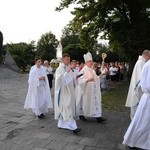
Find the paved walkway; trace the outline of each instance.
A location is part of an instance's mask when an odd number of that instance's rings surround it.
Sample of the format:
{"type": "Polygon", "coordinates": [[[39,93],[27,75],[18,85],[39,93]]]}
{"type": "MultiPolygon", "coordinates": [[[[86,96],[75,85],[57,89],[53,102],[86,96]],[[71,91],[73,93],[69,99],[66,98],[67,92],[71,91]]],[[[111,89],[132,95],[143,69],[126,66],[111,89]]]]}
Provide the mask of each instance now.
{"type": "Polygon", "coordinates": [[[91,119],[87,122],[83,122],[77,119],[78,126],[83,129],[78,135],[74,135],[71,131],[59,129],[56,127],[57,121],[54,120],[54,115],[52,110],[46,115],[46,119],[38,120],[31,111],[24,110],[23,108],[26,95],[27,91],[27,86],[28,75],[21,75],[14,72],[6,68],[0,68],[0,150],[115,150],[122,148],[121,142],[124,134],[128,126],[129,122],[129,113],[110,112],[104,111],[103,116],[108,119],[106,124],[100,124],[96,123],[96,121],[91,119]]]}

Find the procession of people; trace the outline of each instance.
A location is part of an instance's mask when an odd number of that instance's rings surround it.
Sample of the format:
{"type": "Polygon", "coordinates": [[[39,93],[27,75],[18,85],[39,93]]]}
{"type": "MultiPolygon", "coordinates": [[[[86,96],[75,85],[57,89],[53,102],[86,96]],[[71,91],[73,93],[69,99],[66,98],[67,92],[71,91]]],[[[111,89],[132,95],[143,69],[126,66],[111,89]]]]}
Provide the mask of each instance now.
{"type": "MultiPolygon", "coordinates": [[[[134,110],[135,111],[131,111],[131,118],[132,120],[124,136],[123,144],[129,146],[129,148],[134,150],[138,150],[138,148],[146,150],[150,150],[150,114],[149,116],[150,110],[150,51],[148,50],[144,50],[141,57],[142,60],[138,60],[136,64],[132,75],[130,87],[129,90],[132,90],[132,93],[130,93],[130,97],[132,97],[130,100],[132,105],[129,105],[137,108],[133,108],[134,110]],[[134,90],[131,86],[133,84],[135,85],[134,90]],[[136,71],[137,75],[135,73],[136,71]],[[142,61],[143,60],[143,64],[142,61]]],[[[128,98],[127,101],[129,101],[128,98]]]]}
{"type": "MultiPolygon", "coordinates": [[[[88,52],[83,56],[84,62],[82,66],[79,66],[79,62],[75,60],[71,60],[70,56],[67,54],[63,54],[59,65],[54,73],[47,60],[46,59],[42,65],[42,59],[38,56],[35,60],[35,65],[31,67],[29,74],[29,81],[28,79],[29,86],[25,102],[24,108],[29,109],[31,108],[33,112],[40,119],[46,118],[44,114],[48,112],[49,109],[54,107],[54,115],[56,120],[58,120],[57,127],[61,129],[66,129],[70,130],[75,134],[79,133],[81,130],[78,126],[76,120],[78,117],[81,121],[88,122],[88,118],[92,118],[96,120],[97,123],[104,123],[108,119],[103,118],[102,109],[102,99],[101,92],[104,90],[108,90],[109,86],[113,86],[119,81],[124,81],[126,72],[128,68],[124,62],[110,62],[110,64],[106,64],[104,61],[100,64],[94,62],[91,54],[92,53],[88,52]],[[54,87],[54,105],[51,96],[51,88],[54,87]],[[54,86],[52,84],[54,79],[54,86]]],[[[150,108],[150,59],[150,50],[144,50],[142,54],[139,58],[134,67],[132,75],[126,102],[125,106],[131,108],[131,115],[130,113],[131,123],[124,137],[123,144],[134,150],[141,148],[146,150],[150,150],[150,125],[150,114],[149,116],[150,108]]]]}

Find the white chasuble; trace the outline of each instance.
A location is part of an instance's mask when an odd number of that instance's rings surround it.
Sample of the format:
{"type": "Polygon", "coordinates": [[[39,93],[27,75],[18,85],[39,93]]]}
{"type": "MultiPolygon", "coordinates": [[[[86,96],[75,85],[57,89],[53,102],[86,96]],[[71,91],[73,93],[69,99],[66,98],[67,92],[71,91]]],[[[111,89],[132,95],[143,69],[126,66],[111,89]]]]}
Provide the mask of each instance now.
{"type": "Polygon", "coordinates": [[[29,85],[27,94],[25,102],[24,108],[28,109],[32,108],[33,112],[37,115],[48,112],[48,108],[52,108],[53,107],[52,102],[50,90],[48,81],[46,73],[43,67],[41,66],[39,69],[36,65],[32,67],[29,74],[29,79],[28,81],[29,85]],[[45,80],[39,80],[40,75],[45,77],[45,80]]]}
{"type": "Polygon", "coordinates": [[[90,117],[100,117],[102,116],[101,99],[100,81],[100,77],[96,75],[96,74],[94,70],[95,69],[89,68],[86,66],[84,66],[82,70],[81,69],[80,74],[83,73],[83,77],[82,75],[78,80],[78,85],[76,91],[76,97],[77,113],[78,115],[82,115],[90,117]],[[88,82],[86,81],[91,78],[94,78],[94,81],[88,82]]]}
{"type": "Polygon", "coordinates": [[[131,79],[128,93],[126,102],[125,106],[128,107],[133,107],[137,105],[138,104],[141,97],[142,93],[141,89],[139,85],[141,74],[141,72],[146,60],[141,56],[139,56],[139,58],[135,65],[135,67],[134,67],[131,79]]]}
{"type": "Polygon", "coordinates": [[[150,59],[144,66],[142,71],[141,80],[140,84],[142,89],[143,94],[140,100],[137,110],[133,119],[129,126],[127,131],[124,137],[124,139],[123,144],[127,145],[131,147],[136,147],[147,150],[150,150],[150,59]]]}
{"type": "Polygon", "coordinates": [[[70,72],[66,72],[67,66],[66,66],[62,63],[57,69],[55,75],[55,119],[61,119],[65,121],[71,121],[75,115],[75,91],[74,82],[73,73],[70,69],[70,72]]]}

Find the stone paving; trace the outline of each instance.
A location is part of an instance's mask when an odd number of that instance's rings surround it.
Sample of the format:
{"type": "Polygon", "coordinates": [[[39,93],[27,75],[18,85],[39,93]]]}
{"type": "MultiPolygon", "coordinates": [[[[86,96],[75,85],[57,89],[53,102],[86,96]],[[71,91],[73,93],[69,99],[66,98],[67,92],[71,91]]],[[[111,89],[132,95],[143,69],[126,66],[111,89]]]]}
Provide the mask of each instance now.
{"type": "MultiPolygon", "coordinates": [[[[28,78],[28,74],[19,74],[12,71],[4,67],[0,67],[0,150],[108,150],[129,149],[122,146],[121,142],[124,134],[128,126],[130,121],[129,116],[129,112],[125,113],[117,112],[107,112],[106,109],[103,113],[103,117],[108,118],[106,124],[98,124],[95,120],[89,119],[88,122],[83,122],[77,119],[77,124],[82,130],[78,135],[74,135],[71,131],[56,128],[57,121],[54,118],[54,113],[52,109],[47,115],[46,113],[46,118],[42,120],[38,120],[34,114],[30,111],[23,109],[25,99],[27,91],[28,86],[27,82],[28,78]]],[[[52,98],[53,96],[53,88],[52,90],[52,98]]]]}

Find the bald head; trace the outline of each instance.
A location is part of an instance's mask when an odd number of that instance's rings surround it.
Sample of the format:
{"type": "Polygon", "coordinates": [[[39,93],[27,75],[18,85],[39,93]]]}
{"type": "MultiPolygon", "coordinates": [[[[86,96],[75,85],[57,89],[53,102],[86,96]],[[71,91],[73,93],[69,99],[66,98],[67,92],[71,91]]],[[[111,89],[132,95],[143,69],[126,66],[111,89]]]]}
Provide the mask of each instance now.
{"type": "Polygon", "coordinates": [[[150,50],[144,50],[142,54],[143,57],[147,60],[149,60],[150,58],[150,50]]]}
{"type": "Polygon", "coordinates": [[[43,63],[44,66],[48,66],[49,64],[49,63],[46,59],[43,63]]]}
{"type": "Polygon", "coordinates": [[[150,55],[150,51],[148,50],[144,50],[142,54],[143,55],[150,55]]]}

